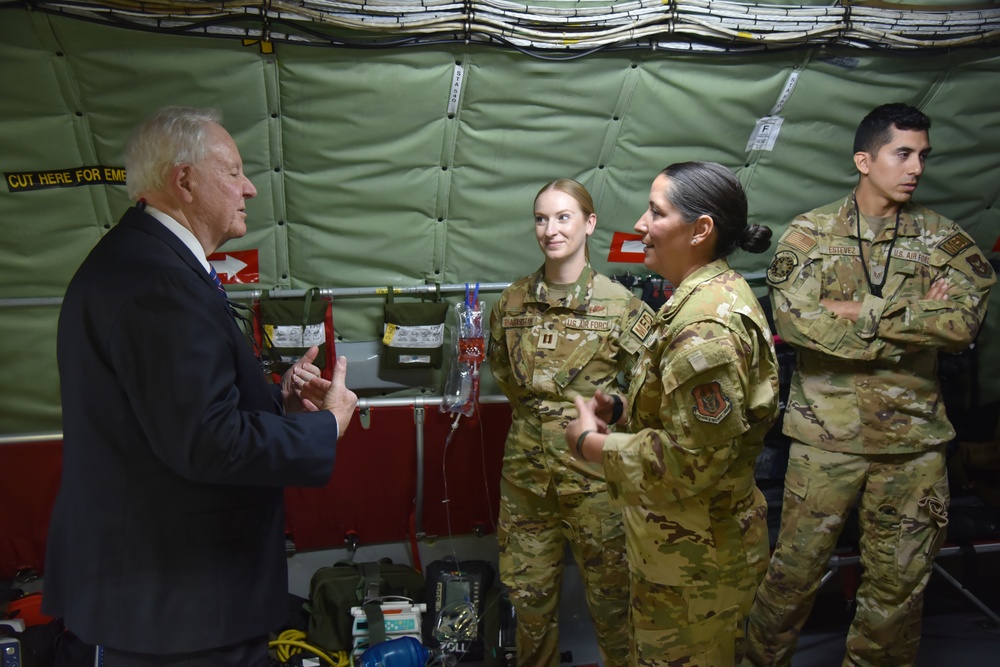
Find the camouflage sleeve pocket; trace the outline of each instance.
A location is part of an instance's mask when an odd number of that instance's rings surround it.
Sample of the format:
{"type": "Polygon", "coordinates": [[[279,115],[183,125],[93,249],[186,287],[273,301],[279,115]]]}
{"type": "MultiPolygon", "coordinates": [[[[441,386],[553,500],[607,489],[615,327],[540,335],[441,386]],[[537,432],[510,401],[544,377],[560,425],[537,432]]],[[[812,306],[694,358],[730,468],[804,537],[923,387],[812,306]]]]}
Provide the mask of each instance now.
{"type": "Polygon", "coordinates": [[[723,444],[747,430],[742,388],[735,368],[740,362],[728,341],[721,339],[714,339],[687,350],[684,359],[671,362],[670,373],[664,373],[664,390],[672,397],[664,402],[664,409],[671,410],[674,423],[684,426],[684,433],[677,436],[691,440],[684,446],[698,448],[723,444]]]}
{"type": "Polygon", "coordinates": [[[736,356],[730,343],[718,337],[674,350],[669,350],[663,357],[665,365],[663,369],[663,387],[665,394],[670,394],[692,379],[700,375],[711,376],[713,370],[726,365],[737,362],[736,356]]]}
{"type": "Polygon", "coordinates": [[[825,314],[814,320],[808,329],[806,336],[820,345],[830,350],[837,348],[847,333],[849,327],[854,325],[847,319],[825,314]]]}
{"type": "Polygon", "coordinates": [[[627,354],[636,355],[642,347],[642,341],[626,329],[626,330],[622,332],[619,341],[620,346],[627,354]]]}
{"type": "Polygon", "coordinates": [[[961,274],[972,284],[973,289],[985,289],[995,283],[995,274],[992,267],[970,237],[962,232],[958,232],[935,248],[931,254],[930,265],[936,269],[943,269],[947,267],[961,274]]]}

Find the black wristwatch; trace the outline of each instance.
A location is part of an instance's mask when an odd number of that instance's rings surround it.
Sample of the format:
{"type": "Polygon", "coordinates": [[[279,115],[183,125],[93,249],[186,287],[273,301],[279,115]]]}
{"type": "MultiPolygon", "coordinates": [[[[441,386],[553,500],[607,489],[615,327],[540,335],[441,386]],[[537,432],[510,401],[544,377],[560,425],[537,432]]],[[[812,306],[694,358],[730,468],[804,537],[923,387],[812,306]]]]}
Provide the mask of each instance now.
{"type": "Polygon", "coordinates": [[[622,416],[624,408],[623,400],[617,395],[612,395],[613,406],[610,424],[611,425],[617,424],[622,416]]]}

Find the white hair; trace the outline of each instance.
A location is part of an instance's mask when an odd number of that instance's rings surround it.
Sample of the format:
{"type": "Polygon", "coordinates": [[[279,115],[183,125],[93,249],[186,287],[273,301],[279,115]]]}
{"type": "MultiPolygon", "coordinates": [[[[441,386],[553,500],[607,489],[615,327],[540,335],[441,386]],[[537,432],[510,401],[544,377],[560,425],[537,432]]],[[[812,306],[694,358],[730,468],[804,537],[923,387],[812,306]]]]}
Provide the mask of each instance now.
{"type": "Polygon", "coordinates": [[[204,139],[205,127],[210,123],[221,124],[222,112],[218,109],[172,106],[162,108],[146,119],[135,129],[124,150],[127,194],[135,201],[145,192],[160,190],[170,169],[177,164],[198,162],[207,154],[204,139]]]}

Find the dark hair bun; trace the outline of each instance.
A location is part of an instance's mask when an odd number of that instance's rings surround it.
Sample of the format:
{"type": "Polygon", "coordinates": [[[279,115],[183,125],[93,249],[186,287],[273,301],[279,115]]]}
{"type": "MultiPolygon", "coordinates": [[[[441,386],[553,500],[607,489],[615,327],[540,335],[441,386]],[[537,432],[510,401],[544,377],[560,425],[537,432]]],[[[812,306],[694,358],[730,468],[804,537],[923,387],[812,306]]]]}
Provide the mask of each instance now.
{"type": "Polygon", "coordinates": [[[768,227],[757,224],[751,224],[745,230],[738,244],[740,248],[751,253],[759,254],[764,252],[769,248],[772,235],[772,230],[768,227]]]}

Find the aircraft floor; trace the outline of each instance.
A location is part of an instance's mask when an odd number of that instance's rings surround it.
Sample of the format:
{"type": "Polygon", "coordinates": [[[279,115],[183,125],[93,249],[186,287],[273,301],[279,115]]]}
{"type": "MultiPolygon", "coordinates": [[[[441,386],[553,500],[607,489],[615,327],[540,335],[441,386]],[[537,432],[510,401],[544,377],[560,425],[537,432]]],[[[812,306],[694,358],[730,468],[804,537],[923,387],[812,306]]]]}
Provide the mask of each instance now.
{"type": "MultiPolygon", "coordinates": [[[[1000,626],[940,573],[934,572],[926,590],[923,631],[917,667],[979,667],[1000,665],[1000,626]]],[[[845,582],[850,577],[837,573],[825,584],[817,598],[812,614],[804,629],[792,663],[792,667],[839,667],[844,657],[846,637],[854,609],[845,597],[845,582]]],[[[572,660],[566,664],[578,667],[601,665],[579,578],[572,560],[568,559],[561,608],[561,647],[572,654],[572,660]]],[[[1000,613],[1000,554],[977,554],[973,560],[950,558],[938,560],[940,564],[996,615],[1000,613]]]]}

